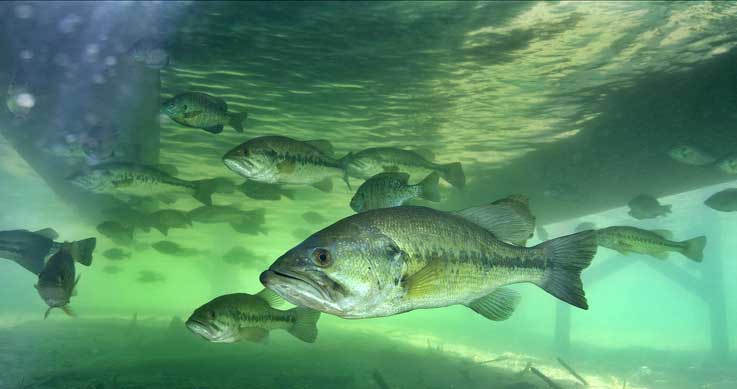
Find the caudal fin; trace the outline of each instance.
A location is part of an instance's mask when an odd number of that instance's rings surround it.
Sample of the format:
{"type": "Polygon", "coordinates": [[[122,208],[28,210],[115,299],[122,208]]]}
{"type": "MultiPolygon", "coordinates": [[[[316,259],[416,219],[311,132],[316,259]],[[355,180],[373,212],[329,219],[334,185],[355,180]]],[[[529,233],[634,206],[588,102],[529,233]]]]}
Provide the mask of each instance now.
{"type": "Polygon", "coordinates": [[[194,181],[195,187],[195,191],[193,197],[205,205],[212,206],[212,202],[211,195],[216,192],[217,186],[217,181],[213,179],[207,179],[205,180],[194,181]]]}
{"type": "Polygon", "coordinates": [[[546,291],[559,299],[579,308],[588,309],[588,305],[580,276],[582,270],[589,266],[596,252],[597,244],[595,231],[585,231],[544,242],[534,247],[543,249],[545,258],[545,268],[543,276],[536,284],[546,291]]]}
{"type": "Polygon", "coordinates": [[[436,172],[432,172],[424,179],[418,184],[420,189],[420,197],[430,201],[437,202],[441,200],[439,189],[439,176],[436,172]]]}
{"type": "Polygon", "coordinates": [[[299,307],[289,310],[294,313],[296,319],[294,324],[288,331],[288,332],[304,342],[312,343],[316,340],[318,332],[317,327],[317,322],[320,316],[320,312],[304,307],[299,307]]]}
{"type": "Polygon", "coordinates": [[[442,177],[449,183],[453,186],[457,188],[464,188],[466,179],[460,161],[455,163],[446,164],[440,166],[440,172],[442,177]]]}
{"type": "Polygon", "coordinates": [[[696,262],[702,262],[703,258],[703,251],[707,243],[707,239],[704,235],[681,242],[685,245],[681,253],[688,258],[696,262]]]}
{"type": "Polygon", "coordinates": [[[71,246],[71,250],[70,254],[75,261],[85,266],[90,266],[92,262],[92,254],[96,246],[96,238],[90,238],[82,240],[73,242],[71,246]]]}
{"type": "Polygon", "coordinates": [[[247,111],[242,113],[236,113],[230,114],[229,119],[229,125],[234,128],[237,132],[241,133],[244,132],[244,123],[248,116],[247,111]]]}

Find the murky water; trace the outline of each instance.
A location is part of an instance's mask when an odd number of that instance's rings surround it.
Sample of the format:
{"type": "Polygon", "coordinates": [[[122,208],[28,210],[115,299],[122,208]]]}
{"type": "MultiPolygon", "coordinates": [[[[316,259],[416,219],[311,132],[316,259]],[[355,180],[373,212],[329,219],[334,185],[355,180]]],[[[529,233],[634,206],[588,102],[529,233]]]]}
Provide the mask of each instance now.
{"type": "MultiPolygon", "coordinates": [[[[69,305],[76,318],[49,307],[34,287],[40,277],[10,260],[0,260],[0,388],[532,388],[559,387],[655,388],[731,388],[737,386],[735,291],[735,216],[703,203],[716,192],[737,187],[733,157],[737,150],[736,4],[729,2],[302,2],[298,3],[150,2],[49,3],[17,2],[0,5],[3,32],[0,83],[8,87],[0,128],[0,231],[55,229],[58,243],[97,237],[91,266],[75,265],[79,279],[69,305]],[[330,190],[306,185],[259,186],[244,194],[243,178],[222,163],[225,153],[247,140],[271,134],[303,141],[320,140],[327,159],[336,160],[373,146],[416,150],[432,164],[462,163],[465,187],[439,179],[440,203],[417,198],[407,203],[451,212],[488,203],[515,193],[526,196],[537,227],[528,247],[582,230],[619,226],[671,231],[673,242],[706,236],[701,263],[676,252],[647,255],[635,240],[615,250],[602,245],[581,276],[589,310],[571,307],[529,282],[509,286],[522,296],[510,319],[492,322],[461,304],[376,318],[346,319],[325,312],[319,317],[317,341],[309,344],[278,328],[260,342],[210,343],[188,330],[185,323],[195,309],[220,295],[262,291],[259,275],[279,257],[318,231],[356,213],[348,204],[365,179],[334,174],[330,190]],[[148,166],[185,181],[218,179],[211,202],[221,210],[204,209],[189,187],[161,195],[153,184],[130,196],[120,194],[136,186],[124,180],[103,194],[73,185],[69,176],[90,173],[114,161],[148,166]],[[184,92],[202,92],[226,102],[228,114],[247,113],[242,134],[224,120],[222,133],[185,126],[160,110],[162,103],[184,92]],[[643,193],[672,208],[655,218],[635,219],[627,203],[643,193]],[[138,45],[150,56],[137,62],[132,48],[138,45]],[[163,221],[158,211],[175,210],[163,221]],[[673,151],[686,145],[688,154],[673,151]]],[[[274,165],[284,174],[297,171],[304,158],[274,165]]],[[[383,163],[382,171],[403,171],[397,164],[383,163]]],[[[7,250],[9,239],[0,235],[0,251],[7,250]]],[[[425,178],[412,174],[412,185],[425,178]]]]}

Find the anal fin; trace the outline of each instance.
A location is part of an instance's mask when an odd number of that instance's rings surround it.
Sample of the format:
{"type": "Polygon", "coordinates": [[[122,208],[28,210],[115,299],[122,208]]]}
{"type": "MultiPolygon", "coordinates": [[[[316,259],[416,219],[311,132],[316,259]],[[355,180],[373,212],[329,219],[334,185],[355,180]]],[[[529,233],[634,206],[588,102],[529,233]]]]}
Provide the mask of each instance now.
{"type": "Polygon", "coordinates": [[[521,298],[518,292],[514,290],[506,288],[498,288],[489,294],[471,302],[467,306],[488,319],[496,321],[502,321],[508,319],[513,313],[521,298]]]}

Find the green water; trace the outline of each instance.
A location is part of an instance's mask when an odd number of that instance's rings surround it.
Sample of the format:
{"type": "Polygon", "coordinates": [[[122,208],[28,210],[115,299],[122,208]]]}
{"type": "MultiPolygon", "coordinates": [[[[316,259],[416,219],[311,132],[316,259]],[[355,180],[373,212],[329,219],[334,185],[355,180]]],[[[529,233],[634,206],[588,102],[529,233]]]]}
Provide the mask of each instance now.
{"type": "MultiPolygon", "coordinates": [[[[76,266],[81,278],[71,303],[77,319],[55,310],[43,321],[46,306],[33,287],[38,278],[11,261],[0,261],[0,388],[544,388],[550,386],[526,368],[531,364],[564,388],[583,386],[555,360],[561,356],[595,388],[731,388],[737,386],[734,345],[737,341],[735,214],[717,212],[702,203],[711,194],[737,185],[735,177],[713,168],[681,165],[666,155],[671,146],[687,143],[720,157],[737,151],[737,34],[737,4],[730,2],[630,3],[531,2],[71,3],[11,3],[0,5],[3,32],[0,82],[6,86],[14,76],[27,82],[37,102],[24,120],[4,110],[0,127],[0,230],[55,228],[62,241],[98,237],[92,267],[76,266]],[[259,235],[239,234],[226,224],[201,224],[163,234],[136,230],[133,245],[119,246],[96,230],[108,200],[69,187],[62,179],[85,164],[82,158],[53,156],[37,147],[42,140],[98,122],[119,128],[127,159],[175,166],[181,179],[225,178],[241,182],[220,160],[226,151],[253,137],[275,134],[302,140],[329,139],[337,156],[368,147],[386,146],[431,149],[439,163],[462,162],[468,182],[463,190],[441,183],[442,203],[413,203],[449,211],[486,203],[516,192],[529,196],[533,213],[552,238],[569,234],[582,222],[671,230],[678,240],[704,235],[709,239],[700,264],[674,253],[666,260],[600,248],[582,278],[590,310],[571,309],[533,284],[515,284],[523,299],[511,319],[495,323],[460,305],[381,318],[350,320],[322,314],[317,341],[310,345],[276,329],[265,343],[214,344],[189,332],[183,323],[195,308],[222,294],[262,290],[259,276],[274,260],[318,230],[354,213],[348,204],[353,194],[337,177],[329,194],[307,186],[296,187],[295,199],[255,200],[238,193],[215,193],[213,203],[248,210],[265,209],[266,220],[259,235]],[[160,102],[184,91],[206,92],[226,100],[231,111],[249,113],[243,134],[226,127],[220,135],[182,126],[158,113],[160,102]],[[158,71],[125,61],[124,51],[139,38],[155,34],[165,37],[173,62],[158,71]],[[674,208],[668,217],[639,221],[627,215],[627,202],[639,193],[650,193],[674,208]],[[200,251],[188,257],[161,254],[150,246],[163,239],[200,251]],[[228,263],[222,256],[237,245],[253,253],[241,263],[228,263]],[[117,261],[104,257],[102,251],[122,246],[132,257],[117,261]],[[151,283],[138,282],[142,270],[159,273],[164,279],[151,283]],[[301,216],[312,210],[325,221],[311,224],[301,216]]],[[[188,195],[171,204],[155,201],[153,209],[191,210],[201,205],[188,195]]]]}

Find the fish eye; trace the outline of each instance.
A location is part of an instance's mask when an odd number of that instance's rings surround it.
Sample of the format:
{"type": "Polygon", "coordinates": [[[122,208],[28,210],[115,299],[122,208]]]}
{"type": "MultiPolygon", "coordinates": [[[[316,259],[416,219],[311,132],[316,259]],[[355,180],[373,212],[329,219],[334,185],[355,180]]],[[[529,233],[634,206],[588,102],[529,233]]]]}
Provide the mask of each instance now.
{"type": "Polygon", "coordinates": [[[321,248],[313,250],[312,256],[313,262],[317,265],[321,267],[326,267],[332,265],[332,257],[329,251],[321,248]]]}
{"type": "Polygon", "coordinates": [[[211,320],[214,320],[216,316],[216,313],[212,310],[208,310],[206,313],[208,318],[211,320]]]}

